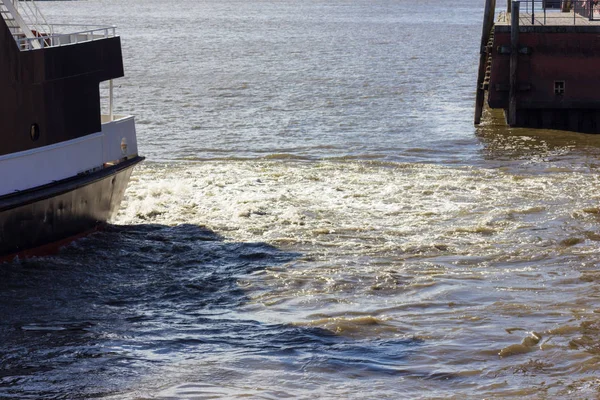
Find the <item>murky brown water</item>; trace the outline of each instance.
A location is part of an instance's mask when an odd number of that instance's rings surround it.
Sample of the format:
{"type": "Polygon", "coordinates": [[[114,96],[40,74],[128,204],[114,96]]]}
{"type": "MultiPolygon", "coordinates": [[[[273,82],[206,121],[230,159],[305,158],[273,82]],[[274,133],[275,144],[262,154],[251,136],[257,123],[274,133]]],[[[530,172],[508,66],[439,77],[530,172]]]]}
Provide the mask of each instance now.
{"type": "Polygon", "coordinates": [[[600,240],[599,137],[564,132],[505,129],[499,114],[486,114],[482,127],[471,126],[482,3],[473,0],[440,14],[440,2],[246,2],[186,1],[176,3],[104,1],[43,3],[47,15],[58,22],[104,20],[121,26],[127,77],[121,81],[119,107],[138,115],[140,149],[150,158],[136,173],[115,226],[65,249],[59,256],[0,266],[0,398],[90,398],[141,399],[258,398],[596,398],[599,394],[600,275],[596,255],[600,240]]]}

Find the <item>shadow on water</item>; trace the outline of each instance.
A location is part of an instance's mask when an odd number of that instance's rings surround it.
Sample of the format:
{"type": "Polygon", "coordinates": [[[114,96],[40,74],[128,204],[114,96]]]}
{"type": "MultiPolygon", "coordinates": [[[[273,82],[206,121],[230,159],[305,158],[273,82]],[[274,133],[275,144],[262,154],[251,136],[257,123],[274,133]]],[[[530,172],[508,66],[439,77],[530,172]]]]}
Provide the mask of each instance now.
{"type": "Polygon", "coordinates": [[[210,230],[194,225],[165,226],[161,225],[134,225],[130,226],[113,226],[64,248],[57,256],[24,260],[0,265],[0,399],[28,399],[95,398],[126,393],[137,388],[145,378],[180,362],[197,363],[231,356],[288,359],[290,368],[320,368],[329,364],[332,369],[379,369],[384,373],[393,372],[413,342],[403,341],[373,344],[381,350],[359,343],[352,343],[323,329],[261,323],[235,315],[235,309],[249,301],[238,279],[259,273],[266,268],[287,263],[299,257],[297,253],[286,252],[264,243],[244,243],[228,242],[210,230]],[[362,357],[368,353],[372,360],[362,357]]]}

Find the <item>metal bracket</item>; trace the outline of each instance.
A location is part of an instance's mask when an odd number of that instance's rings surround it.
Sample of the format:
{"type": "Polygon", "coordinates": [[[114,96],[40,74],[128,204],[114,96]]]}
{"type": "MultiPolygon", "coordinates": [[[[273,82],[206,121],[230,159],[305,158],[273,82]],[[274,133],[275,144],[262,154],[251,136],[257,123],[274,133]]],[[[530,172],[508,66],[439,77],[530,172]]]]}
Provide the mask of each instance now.
{"type": "MultiPolygon", "coordinates": [[[[497,53],[501,55],[509,55],[511,54],[511,50],[510,46],[507,45],[497,46],[497,53]]],[[[531,55],[533,51],[532,47],[526,46],[520,46],[518,52],[519,54],[526,55],[531,55]]]]}
{"type": "Polygon", "coordinates": [[[519,51],[518,49],[519,54],[527,55],[531,55],[532,53],[532,48],[527,46],[526,46],[519,47],[519,51]]]}

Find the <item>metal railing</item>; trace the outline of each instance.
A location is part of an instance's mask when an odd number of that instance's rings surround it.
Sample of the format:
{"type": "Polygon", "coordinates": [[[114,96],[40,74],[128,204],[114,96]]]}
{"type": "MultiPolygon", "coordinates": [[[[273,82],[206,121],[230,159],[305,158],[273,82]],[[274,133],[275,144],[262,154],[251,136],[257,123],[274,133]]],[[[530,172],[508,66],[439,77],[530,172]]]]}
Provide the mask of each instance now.
{"type": "MultiPolygon", "coordinates": [[[[32,31],[19,12],[18,9],[19,2],[16,0],[0,0],[0,12],[10,31],[14,38],[27,37],[32,38],[36,36],[32,31]]],[[[35,41],[33,45],[39,48],[39,44],[35,41]]]]}
{"type": "Polygon", "coordinates": [[[81,25],[61,24],[51,25],[53,32],[63,29],[67,27],[73,29],[77,27],[84,29],[63,33],[58,33],[48,34],[38,33],[37,37],[31,38],[24,37],[16,39],[20,49],[25,51],[37,48],[33,43],[38,43],[41,48],[62,46],[72,44],[104,39],[116,36],[116,26],[102,27],[85,27],[81,25]]]}
{"type": "Polygon", "coordinates": [[[600,5],[597,0],[521,0],[521,17],[530,19],[532,25],[571,25],[584,24],[590,21],[600,20],[600,5]]]}
{"type": "Polygon", "coordinates": [[[600,20],[600,5],[598,4],[598,0],[590,0],[583,2],[574,2],[574,13],[582,16],[583,17],[587,17],[591,21],[596,20],[600,20]]]}
{"type": "MultiPolygon", "coordinates": [[[[52,27],[45,18],[34,0],[12,0],[13,4],[15,8],[34,34],[38,33],[53,34],[52,27]]],[[[11,0],[3,0],[7,2],[11,0]]]]}

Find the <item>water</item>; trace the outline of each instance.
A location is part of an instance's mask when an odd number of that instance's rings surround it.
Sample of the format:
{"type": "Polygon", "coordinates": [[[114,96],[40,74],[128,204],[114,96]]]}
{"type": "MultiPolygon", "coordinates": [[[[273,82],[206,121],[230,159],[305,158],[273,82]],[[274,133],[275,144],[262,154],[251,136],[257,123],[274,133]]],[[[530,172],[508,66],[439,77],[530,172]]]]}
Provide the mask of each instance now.
{"type": "Polygon", "coordinates": [[[135,172],[120,214],[108,229],[69,245],[57,255],[0,265],[0,399],[43,399],[370,398],[597,398],[599,390],[600,274],[595,255],[598,250],[600,138],[591,135],[504,128],[501,115],[486,112],[481,128],[471,125],[483,3],[469,0],[455,6],[436,1],[206,1],[109,0],[39,3],[50,20],[57,23],[117,24],[122,38],[126,77],[117,81],[117,113],[133,113],[137,116],[140,152],[149,159],[135,172]]]}

